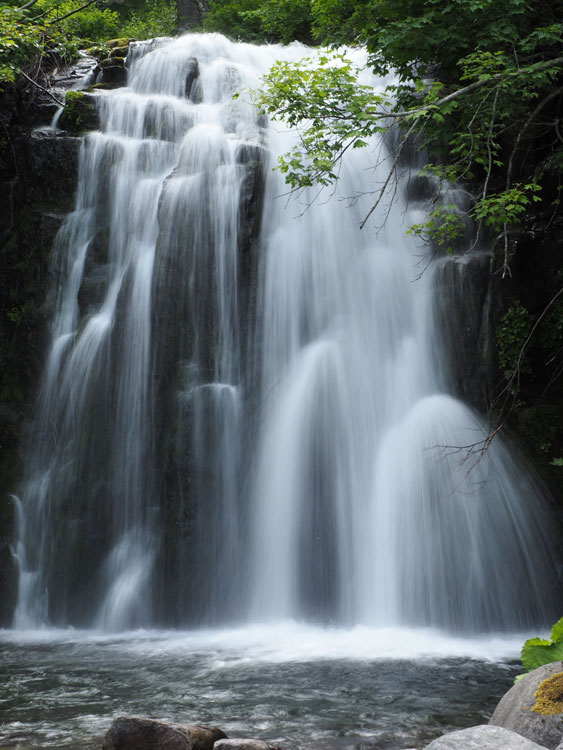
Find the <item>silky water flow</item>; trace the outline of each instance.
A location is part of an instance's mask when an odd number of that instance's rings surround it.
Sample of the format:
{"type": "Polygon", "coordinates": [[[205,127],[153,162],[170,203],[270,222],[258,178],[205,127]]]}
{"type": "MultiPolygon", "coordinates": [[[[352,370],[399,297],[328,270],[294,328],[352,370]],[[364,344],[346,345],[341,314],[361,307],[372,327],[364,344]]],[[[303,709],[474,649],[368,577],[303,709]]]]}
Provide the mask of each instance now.
{"type": "Polygon", "coordinates": [[[97,95],[101,128],[82,139],[76,206],[60,230],[54,248],[51,340],[36,408],[18,514],[21,579],[15,626],[70,625],[117,631],[138,627],[187,626],[295,620],[342,626],[431,626],[455,632],[515,630],[547,622],[558,584],[545,500],[514,454],[498,437],[477,461],[458,448],[480,443],[489,429],[482,418],[448,392],[447,364],[435,318],[435,300],[446,293],[432,265],[421,274],[422,249],[406,234],[410,208],[394,189],[364,230],[358,229],[393,161],[383,140],[346,155],[335,194],[290,193],[273,164],[295,142],[296,134],[256,113],[249,93],[277,58],[296,59],[311,52],[303,48],[234,44],[217,35],[189,35],[176,39],[134,44],[128,59],[128,86],[97,95]]]}

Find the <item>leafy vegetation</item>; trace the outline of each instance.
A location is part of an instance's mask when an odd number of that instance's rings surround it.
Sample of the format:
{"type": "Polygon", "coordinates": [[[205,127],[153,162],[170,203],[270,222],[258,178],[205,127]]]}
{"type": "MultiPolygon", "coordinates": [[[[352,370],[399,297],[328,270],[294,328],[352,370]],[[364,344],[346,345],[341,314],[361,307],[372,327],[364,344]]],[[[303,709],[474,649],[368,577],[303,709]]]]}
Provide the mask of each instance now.
{"type": "Polygon", "coordinates": [[[288,43],[295,40],[311,43],[314,39],[312,28],[312,8],[309,0],[261,0],[214,0],[204,22],[205,30],[218,31],[234,39],[255,42],[277,42],[288,43]]]}
{"type": "MultiPolygon", "coordinates": [[[[359,41],[366,44],[370,54],[368,65],[378,74],[396,73],[397,79],[381,94],[358,84],[362,73],[339,55],[325,55],[315,67],[310,61],[277,65],[266,78],[259,100],[263,110],[302,129],[302,143],[279,162],[292,188],[329,183],[337,178],[337,163],[348,148],[364,148],[369,136],[398,122],[404,135],[414,135],[431,158],[425,172],[437,178],[437,196],[444,181],[468,184],[477,195],[468,213],[478,226],[478,238],[486,232],[500,239],[504,274],[509,274],[509,233],[520,224],[531,204],[541,202],[546,195],[557,212],[563,148],[560,124],[563,84],[563,9],[551,3],[520,0],[377,0],[337,3],[332,0],[310,0],[311,20],[310,35],[329,43],[359,41]]],[[[427,223],[411,230],[447,248],[463,226],[449,208],[439,205],[427,223]]]]}
{"type": "Polygon", "coordinates": [[[550,640],[538,638],[532,638],[527,640],[524,645],[521,652],[521,660],[523,665],[527,671],[531,671],[543,665],[557,661],[563,660],[563,617],[551,628],[550,640]]]}
{"type": "Polygon", "coordinates": [[[145,0],[142,7],[132,8],[120,5],[112,5],[103,0],[33,0],[21,5],[4,0],[0,2],[0,90],[14,82],[19,74],[34,65],[35,73],[41,68],[41,60],[49,54],[65,61],[76,59],[79,47],[90,47],[118,35],[139,38],[174,34],[176,30],[176,6],[174,0],[145,0]]]}
{"type": "Polygon", "coordinates": [[[497,341],[499,364],[506,380],[511,381],[518,367],[521,373],[530,373],[530,367],[527,361],[520,361],[525,343],[529,336],[533,323],[533,318],[519,300],[513,300],[497,328],[497,341]]]}

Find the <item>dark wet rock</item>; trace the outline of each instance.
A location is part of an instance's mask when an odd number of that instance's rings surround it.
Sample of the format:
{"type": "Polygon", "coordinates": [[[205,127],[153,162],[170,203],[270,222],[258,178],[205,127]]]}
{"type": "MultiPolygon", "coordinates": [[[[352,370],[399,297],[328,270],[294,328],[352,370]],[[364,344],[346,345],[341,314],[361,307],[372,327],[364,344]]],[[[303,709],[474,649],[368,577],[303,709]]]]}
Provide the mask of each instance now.
{"type": "Polygon", "coordinates": [[[559,745],[563,737],[563,713],[559,712],[551,714],[541,712],[541,707],[538,703],[544,681],[563,672],[563,662],[559,661],[541,667],[521,677],[509,691],[501,699],[490,720],[490,724],[508,729],[544,746],[553,750],[559,745]]]}
{"type": "Polygon", "coordinates": [[[51,130],[37,130],[23,138],[21,143],[23,160],[26,162],[24,167],[32,177],[28,182],[27,199],[37,207],[49,206],[49,214],[52,216],[59,211],[63,213],[72,209],[77,180],[78,158],[81,138],[51,130]]]}
{"type": "Polygon", "coordinates": [[[430,175],[423,175],[415,173],[410,173],[407,182],[405,190],[405,194],[408,201],[417,202],[423,202],[434,198],[439,192],[439,181],[434,177],[430,175]]]}
{"type": "Polygon", "coordinates": [[[12,624],[13,613],[16,605],[18,586],[18,569],[17,562],[8,544],[0,542],[0,627],[8,627],[12,624]]]}
{"type": "Polygon", "coordinates": [[[543,746],[527,739],[516,733],[497,726],[485,725],[480,725],[446,734],[427,745],[426,750],[546,750],[543,746]]]}
{"type": "Polygon", "coordinates": [[[193,58],[188,61],[185,88],[185,96],[197,102],[197,87],[196,83],[199,77],[199,66],[196,58],[193,58]]]}
{"type": "Polygon", "coordinates": [[[126,84],[127,80],[127,73],[126,68],[122,65],[112,65],[102,69],[99,83],[110,85],[113,89],[126,84]]]}
{"type": "Polygon", "coordinates": [[[440,294],[433,294],[434,314],[436,321],[435,331],[440,340],[437,350],[446,354],[438,362],[438,371],[442,372],[446,389],[453,387],[454,393],[478,409],[486,412],[494,385],[494,372],[491,366],[495,344],[491,334],[491,276],[492,256],[487,253],[469,253],[464,256],[447,257],[437,263],[434,271],[436,288],[440,290],[440,294]],[[446,362],[447,371],[443,371],[446,362]]]}
{"type": "Polygon", "coordinates": [[[184,725],[169,723],[151,719],[132,717],[119,717],[114,720],[103,741],[102,750],[211,750],[217,740],[227,737],[220,729],[195,725],[184,725]]]}

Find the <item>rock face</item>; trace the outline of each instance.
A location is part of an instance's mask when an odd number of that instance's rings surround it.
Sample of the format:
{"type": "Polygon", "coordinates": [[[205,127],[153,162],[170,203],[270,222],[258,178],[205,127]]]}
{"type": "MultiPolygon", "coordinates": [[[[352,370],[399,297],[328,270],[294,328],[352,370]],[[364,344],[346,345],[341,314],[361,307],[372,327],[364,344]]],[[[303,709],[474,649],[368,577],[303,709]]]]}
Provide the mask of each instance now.
{"type": "Polygon", "coordinates": [[[491,366],[494,356],[493,349],[494,343],[491,339],[491,281],[492,255],[482,252],[472,252],[462,256],[445,257],[437,263],[434,271],[437,285],[444,291],[433,298],[434,312],[437,322],[436,329],[441,348],[446,352],[447,381],[458,395],[477,409],[486,412],[494,387],[494,375],[491,366]]]}
{"type": "Polygon", "coordinates": [[[64,99],[66,90],[92,71],[97,61],[88,57],[52,78],[48,75],[40,82],[51,91],[51,96],[22,80],[0,94],[0,124],[4,137],[0,142],[0,192],[5,198],[0,204],[0,254],[2,265],[0,276],[0,444],[2,448],[0,452],[0,627],[9,626],[12,620],[17,593],[17,563],[11,551],[14,545],[14,519],[12,493],[17,494],[21,473],[20,441],[25,430],[44,353],[50,306],[54,301],[47,298],[46,292],[49,287],[50,260],[54,239],[66,213],[72,209],[77,177],[78,156],[81,138],[40,126],[48,126],[57,109],[56,101],[64,99]]]}
{"type": "MultiPolygon", "coordinates": [[[[552,677],[563,673],[563,662],[559,661],[539,668],[522,677],[503,697],[491,717],[490,724],[505,728],[513,731],[552,750],[558,747],[563,738],[563,712],[545,713],[545,701],[541,701],[543,682],[548,687],[553,687],[552,677]]],[[[557,710],[557,702],[551,701],[557,710]]]]}
{"type": "Polygon", "coordinates": [[[118,717],[113,722],[104,739],[102,750],[212,750],[215,742],[226,737],[220,729],[195,725],[183,725],[168,723],[150,719],[134,717],[118,717]]]}
{"type": "Polygon", "coordinates": [[[480,725],[475,727],[449,733],[433,741],[427,746],[427,750],[545,750],[543,746],[527,739],[516,733],[500,727],[488,725],[480,725]]]}

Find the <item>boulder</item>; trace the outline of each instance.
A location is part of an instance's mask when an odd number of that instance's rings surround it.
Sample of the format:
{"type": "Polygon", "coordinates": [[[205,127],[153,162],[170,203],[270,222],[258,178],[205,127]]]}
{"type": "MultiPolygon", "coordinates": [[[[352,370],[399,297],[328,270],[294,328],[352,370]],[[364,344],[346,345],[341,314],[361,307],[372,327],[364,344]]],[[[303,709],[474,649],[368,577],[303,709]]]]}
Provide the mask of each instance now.
{"type": "Polygon", "coordinates": [[[490,724],[506,728],[519,734],[552,750],[560,744],[563,738],[563,662],[559,661],[541,667],[521,677],[509,691],[501,699],[490,720],[490,724]]]}
{"type": "Polygon", "coordinates": [[[88,92],[71,90],[66,92],[65,99],[65,106],[58,123],[59,127],[64,130],[74,133],[81,133],[91,130],[97,130],[99,127],[99,117],[96,102],[96,95],[88,92]]]}
{"type": "Polygon", "coordinates": [[[498,726],[486,725],[481,725],[457,731],[446,734],[427,745],[426,750],[546,750],[543,746],[529,740],[516,733],[498,726]]]}
{"type": "Polygon", "coordinates": [[[254,739],[242,738],[233,739],[222,739],[215,742],[213,750],[274,750],[273,746],[266,742],[254,739]]]}
{"type": "Polygon", "coordinates": [[[144,718],[126,716],[116,718],[104,738],[102,750],[212,750],[214,742],[227,736],[218,728],[195,725],[181,725],[144,718]]]}

